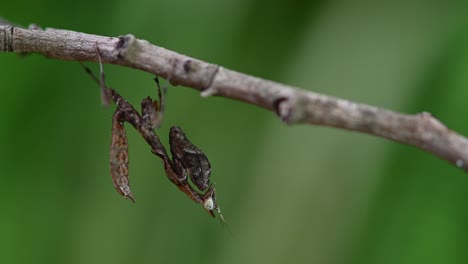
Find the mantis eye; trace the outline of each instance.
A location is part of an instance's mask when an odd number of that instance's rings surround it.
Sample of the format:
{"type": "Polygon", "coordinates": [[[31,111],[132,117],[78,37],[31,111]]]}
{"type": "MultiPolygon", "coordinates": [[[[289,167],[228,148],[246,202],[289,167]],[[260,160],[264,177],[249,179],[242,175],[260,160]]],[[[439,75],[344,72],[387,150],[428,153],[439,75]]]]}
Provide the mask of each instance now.
{"type": "Polygon", "coordinates": [[[215,205],[214,207],[214,202],[211,196],[209,199],[208,197],[208,199],[204,201],[204,207],[206,210],[210,210],[210,211],[214,209],[215,205]]]}

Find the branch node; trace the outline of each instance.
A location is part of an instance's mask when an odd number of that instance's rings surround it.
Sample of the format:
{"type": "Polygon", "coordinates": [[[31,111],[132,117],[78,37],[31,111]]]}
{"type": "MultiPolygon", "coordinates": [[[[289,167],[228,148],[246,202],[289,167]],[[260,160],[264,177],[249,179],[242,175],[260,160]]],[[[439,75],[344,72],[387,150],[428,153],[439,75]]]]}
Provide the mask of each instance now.
{"type": "Polygon", "coordinates": [[[136,42],[136,38],[131,34],[128,34],[124,36],[119,36],[119,40],[116,44],[115,46],[115,50],[117,57],[121,59],[125,57],[130,49],[136,42]]]}
{"type": "Polygon", "coordinates": [[[190,73],[192,70],[192,61],[191,59],[187,59],[183,64],[183,67],[185,74],[190,74],[190,73]]]}
{"type": "Polygon", "coordinates": [[[422,119],[423,121],[427,122],[427,124],[435,127],[441,130],[447,130],[447,127],[429,112],[422,112],[418,114],[422,119]]]}
{"type": "Polygon", "coordinates": [[[280,97],[273,101],[273,108],[276,113],[281,119],[285,124],[290,125],[301,122],[304,118],[303,102],[302,102],[300,97],[294,97],[280,97]]]}
{"type": "Polygon", "coordinates": [[[211,96],[215,94],[216,94],[217,90],[212,87],[210,87],[200,92],[201,97],[206,98],[211,96]]]}
{"type": "Polygon", "coordinates": [[[278,116],[280,117],[283,122],[285,122],[284,116],[285,118],[287,115],[287,113],[285,113],[286,109],[285,111],[284,106],[282,106],[285,101],[287,101],[287,98],[285,97],[279,97],[273,101],[273,109],[278,116]]]}
{"type": "Polygon", "coordinates": [[[214,81],[215,79],[222,67],[217,65],[216,64],[216,69],[214,70],[212,75],[205,89],[202,90],[200,94],[202,96],[200,97],[206,98],[216,94],[218,92],[214,85],[214,81]]]}
{"type": "Polygon", "coordinates": [[[29,30],[38,30],[43,31],[43,29],[39,26],[41,25],[36,24],[32,23],[34,24],[30,24],[28,27],[29,30]]]}
{"type": "Polygon", "coordinates": [[[3,38],[0,39],[0,43],[1,51],[6,52],[12,52],[14,51],[13,46],[13,35],[15,26],[8,25],[3,28],[3,38]]]}

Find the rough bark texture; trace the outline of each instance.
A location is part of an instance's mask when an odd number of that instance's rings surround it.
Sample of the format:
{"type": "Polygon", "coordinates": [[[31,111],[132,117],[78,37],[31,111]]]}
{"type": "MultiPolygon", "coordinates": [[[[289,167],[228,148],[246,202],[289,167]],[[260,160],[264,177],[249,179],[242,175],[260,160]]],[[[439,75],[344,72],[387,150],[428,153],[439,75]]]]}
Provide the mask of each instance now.
{"type": "Polygon", "coordinates": [[[468,139],[452,131],[428,113],[408,115],[311,92],[244,74],[180,54],[154,45],[144,40],[140,40],[131,35],[119,37],[108,37],[63,30],[51,29],[41,30],[25,29],[9,25],[0,25],[0,52],[13,52],[24,53],[37,52],[54,59],[80,61],[98,61],[96,46],[98,46],[104,63],[116,64],[142,70],[164,78],[174,85],[182,85],[201,91],[201,95],[205,97],[213,95],[239,100],[259,106],[274,112],[287,124],[298,124],[303,123],[328,126],[360,132],[382,137],[417,147],[448,161],[468,172],[468,139]]]}

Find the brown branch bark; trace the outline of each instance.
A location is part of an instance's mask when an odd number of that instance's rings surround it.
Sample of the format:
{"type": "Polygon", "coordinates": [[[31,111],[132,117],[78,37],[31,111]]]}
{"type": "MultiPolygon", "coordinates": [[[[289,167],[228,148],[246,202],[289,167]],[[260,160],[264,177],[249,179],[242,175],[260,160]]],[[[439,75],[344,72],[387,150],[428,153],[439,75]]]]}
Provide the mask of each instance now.
{"type": "Polygon", "coordinates": [[[38,30],[25,29],[8,25],[0,25],[0,52],[10,52],[27,53],[36,52],[55,59],[79,61],[97,61],[96,45],[98,45],[104,63],[116,64],[142,70],[163,77],[174,85],[182,85],[201,91],[201,95],[205,97],[213,95],[239,100],[259,106],[274,112],[288,125],[303,123],[328,126],[370,134],[414,146],[437,156],[468,172],[468,139],[452,131],[428,113],[408,115],[311,92],[234,71],[171,51],[128,35],[121,37],[110,37],[94,35],[71,31],[54,29],[38,30]]]}

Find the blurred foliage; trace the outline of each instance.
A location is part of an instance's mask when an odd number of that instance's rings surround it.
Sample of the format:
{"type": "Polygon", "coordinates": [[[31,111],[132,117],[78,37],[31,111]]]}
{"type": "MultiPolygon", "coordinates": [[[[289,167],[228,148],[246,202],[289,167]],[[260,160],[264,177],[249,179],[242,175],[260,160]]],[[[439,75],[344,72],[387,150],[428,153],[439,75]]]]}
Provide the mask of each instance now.
{"type": "MultiPolygon", "coordinates": [[[[101,107],[98,88],[76,62],[50,60],[34,54],[21,58],[15,54],[0,54],[0,99],[0,159],[2,186],[0,194],[0,252],[3,263],[328,263],[467,263],[468,176],[449,164],[419,150],[374,137],[328,128],[308,126],[285,127],[272,113],[250,105],[216,97],[202,99],[194,90],[169,86],[166,119],[159,133],[165,144],[170,125],[181,125],[190,139],[206,153],[211,161],[220,204],[236,238],[232,238],[226,230],[166,180],[160,162],[133,130],[128,129],[130,145],[130,177],[137,204],[124,200],[113,188],[108,169],[111,115],[114,109],[101,107]]],[[[252,1],[166,1],[71,1],[45,0],[26,3],[18,1],[3,2],[1,16],[20,24],[36,23],[40,25],[112,36],[130,33],[164,47],[246,73],[324,93],[408,113],[429,111],[456,131],[468,136],[468,124],[465,119],[468,108],[468,28],[464,1],[252,1]]],[[[105,64],[108,83],[137,106],[143,97],[155,93],[153,75],[105,64]]]]}

